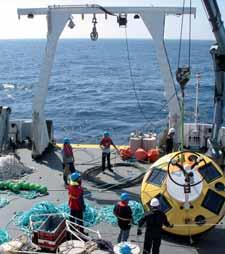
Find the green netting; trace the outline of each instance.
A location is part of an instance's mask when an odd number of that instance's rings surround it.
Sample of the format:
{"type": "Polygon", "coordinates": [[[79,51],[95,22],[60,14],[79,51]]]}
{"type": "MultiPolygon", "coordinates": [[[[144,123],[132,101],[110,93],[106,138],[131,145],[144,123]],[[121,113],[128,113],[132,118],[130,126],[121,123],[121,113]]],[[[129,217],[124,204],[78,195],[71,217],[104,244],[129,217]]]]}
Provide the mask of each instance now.
{"type": "MultiPolygon", "coordinates": [[[[91,207],[86,201],[86,206],[84,214],[84,221],[86,222],[86,226],[92,226],[97,224],[101,222],[104,222],[112,225],[116,225],[117,223],[117,219],[115,215],[113,213],[114,205],[110,205],[100,208],[95,208],[91,207]]],[[[129,204],[132,210],[133,216],[133,223],[137,225],[139,220],[140,220],[144,213],[143,207],[142,207],[141,203],[134,201],[130,201],[129,204]]],[[[70,213],[70,210],[67,204],[68,203],[61,204],[63,205],[58,206],[59,211],[61,212],[70,213]]]]}
{"type": "MultiPolygon", "coordinates": [[[[29,211],[17,213],[17,214],[14,219],[14,223],[18,226],[23,230],[28,230],[29,222],[31,214],[32,215],[40,215],[54,213],[59,213],[59,210],[51,203],[47,201],[43,201],[34,205],[29,211]]],[[[42,216],[38,216],[33,219],[35,221],[44,221],[45,219],[46,218],[42,216]]]]}
{"type": "Polygon", "coordinates": [[[85,226],[89,227],[95,225],[99,223],[98,219],[97,216],[98,218],[98,213],[97,209],[92,207],[86,202],[84,216],[85,226]]]}
{"type": "Polygon", "coordinates": [[[6,230],[0,229],[0,245],[4,243],[9,241],[10,239],[10,238],[6,230]]]}
{"type": "Polygon", "coordinates": [[[117,223],[117,219],[115,215],[113,213],[114,206],[113,205],[109,205],[104,207],[103,207],[99,209],[98,214],[98,218],[99,222],[104,222],[112,225],[116,225],[117,223]]]}
{"type": "Polygon", "coordinates": [[[69,215],[70,211],[70,210],[67,203],[64,203],[60,205],[59,204],[58,208],[60,212],[64,213],[68,213],[69,215]]]}
{"type": "Polygon", "coordinates": [[[19,195],[18,193],[19,196],[24,198],[27,199],[33,199],[39,196],[41,196],[39,195],[41,194],[36,191],[20,191],[19,195]]]}
{"type": "MultiPolygon", "coordinates": [[[[70,209],[66,203],[56,206],[51,203],[46,201],[39,203],[35,204],[30,210],[25,212],[21,212],[16,215],[13,222],[23,230],[29,230],[29,220],[31,215],[38,215],[33,217],[32,222],[41,222],[35,225],[41,225],[39,224],[47,218],[40,215],[46,214],[57,213],[70,213],[70,209]]],[[[88,227],[95,225],[101,222],[104,222],[113,225],[117,225],[117,219],[113,212],[114,205],[109,205],[98,209],[90,206],[87,202],[85,202],[86,206],[84,214],[84,221],[85,221],[84,225],[88,227]]],[[[143,215],[144,211],[141,204],[135,201],[130,201],[129,204],[131,207],[133,214],[133,220],[134,224],[138,224],[137,223],[143,215]]]]}
{"type": "Polygon", "coordinates": [[[34,199],[38,197],[44,196],[47,194],[42,194],[38,192],[33,190],[34,191],[30,190],[31,191],[20,190],[20,191],[16,193],[17,192],[12,192],[8,190],[5,190],[0,192],[1,193],[5,195],[12,196],[16,196],[14,195],[27,199],[34,199]]]}
{"type": "Polygon", "coordinates": [[[48,191],[46,186],[38,184],[26,182],[24,181],[17,182],[13,181],[6,180],[8,181],[0,181],[0,190],[5,191],[9,191],[15,194],[17,194],[27,199],[32,199],[38,197],[36,196],[40,196],[48,194],[48,191]]]}
{"type": "MultiPolygon", "coordinates": [[[[84,225],[87,227],[93,226],[99,223],[100,221],[99,215],[99,211],[96,208],[92,207],[86,202],[85,204],[84,221],[84,225]]],[[[70,210],[67,203],[65,203],[60,205],[59,204],[58,208],[60,212],[68,213],[69,215],[70,211],[70,210]]]]}
{"type": "Polygon", "coordinates": [[[138,222],[142,217],[144,213],[144,210],[142,204],[138,202],[134,201],[129,201],[129,204],[131,208],[133,216],[133,222],[136,226],[138,223],[138,222]]]}

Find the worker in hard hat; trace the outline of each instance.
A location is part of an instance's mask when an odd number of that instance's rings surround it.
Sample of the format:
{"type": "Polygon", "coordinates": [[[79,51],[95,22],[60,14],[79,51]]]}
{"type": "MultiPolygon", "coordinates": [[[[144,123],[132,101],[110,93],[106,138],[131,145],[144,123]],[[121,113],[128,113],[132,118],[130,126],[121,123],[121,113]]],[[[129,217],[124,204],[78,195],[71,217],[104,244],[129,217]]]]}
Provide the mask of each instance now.
{"type": "Polygon", "coordinates": [[[146,228],[145,237],[144,241],[143,254],[150,254],[152,248],[152,254],[159,254],[160,247],[161,243],[162,233],[162,228],[164,224],[167,227],[173,227],[173,225],[169,223],[167,217],[164,212],[163,213],[160,209],[160,203],[158,199],[157,198],[153,198],[150,202],[150,211],[145,214],[141,219],[138,224],[137,236],[142,234],[141,227],[145,222],[146,224],[146,228]]]}
{"type": "Polygon", "coordinates": [[[12,123],[9,129],[9,142],[10,146],[12,149],[13,153],[14,153],[17,147],[18,141],[18,128],[16,124],[14,123],[12,123]]]}
{"type": "Polygon", "coordinates": [[[174,141],[173,141],[175,133],[175,128],[170,128],[167,135],[166,142],[166,154],[172,153],[173,151],[174,141]]]}
{"type": "Polygon", "coordinates": [[[128,193],[122,193],[120,196],[120,200],[114,207],[114,214],[117,218],[118,222],[118,225],[120,229],[120,232],[117,240],[118,242],[119,243],[123,241],[127,241],[128,239],[132,221],[132,211],[128,203],[130,198],[128,193]]]}
{"type": "MultiPolygon", "coordinates": [[[[79,172],[75,172],[71,174],[68,188],[69,202],[68,204],[70,209],[70,216],[71,214],[70,221],[73,222],[74,222],[82,226],[83,226],[83,213],[85,209],[85,205],[83,195],[83,189],[81,185],[81,176],[79,172]]],[[[79,231],[82,233],[84,232],[82,227],[79,227],[79,231]]]]}
{"type": "Polygon", "coordinates": [[[69,138],[65,137],[64,140],[62,152],[63,168],[63,177],[65,185],[68,185],[68,175],[69,175],[75,172],[74,162],[75,162],[73,153],[73,149],[70,143],[70,142],[69,138]]]}
{"type": "Polygon", "coordinates": [[[108,131],[104,131],[103,137],[100,142],[100,147],[102,150],[102,170],[104,174],[105,168],[105,162],[107,158],[107,162],[108,170],[112,172],[113,172],[112,167],[111,169],[110,158],[110,146],[112,145],[116,150],[119,154],[119,151],[117,147],[114,144],[112,140],[108,131]]]}

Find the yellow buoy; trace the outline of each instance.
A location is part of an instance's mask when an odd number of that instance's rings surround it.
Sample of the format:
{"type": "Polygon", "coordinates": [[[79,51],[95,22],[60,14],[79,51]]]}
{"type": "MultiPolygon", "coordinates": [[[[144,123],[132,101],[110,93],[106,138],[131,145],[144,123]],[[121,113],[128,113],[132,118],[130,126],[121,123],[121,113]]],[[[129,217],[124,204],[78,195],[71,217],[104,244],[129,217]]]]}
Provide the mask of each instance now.
{"type": "Polygon", "coordinates": [[[186,151],[184,152],[177,152],[169,154],[161,158],[154,163],[146,174],[143,180],[141,190],[141,199],[146,211],[150,209],[149,203],[153,197],[157,197],[160,200],[161,210],[165,212],[170,223],[174,224],[174,228],[164,228],[164,230],[170,233],[178,235],[187,236],[200,234],[215,226],[223,218],[225,211],[225,178],[223,172],[217,164],[208,157],[199,153],[186,151]]]}

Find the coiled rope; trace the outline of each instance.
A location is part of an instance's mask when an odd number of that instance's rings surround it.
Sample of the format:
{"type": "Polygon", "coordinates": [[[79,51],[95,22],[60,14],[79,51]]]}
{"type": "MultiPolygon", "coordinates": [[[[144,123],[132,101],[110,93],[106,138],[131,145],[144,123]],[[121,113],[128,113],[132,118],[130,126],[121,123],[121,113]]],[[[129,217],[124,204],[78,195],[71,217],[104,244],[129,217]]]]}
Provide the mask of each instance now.
{"type": "Polygon", "coordinates": [[[103,171],[101,166],[98,166],[92,167],[88,169],[82,174],[82,179],[90,181],[96,184],[98,188],[102,188],[106,190],[110,189],[112,190],[124,188],[136,185],[136,184],[140,184],[143,178],[146,171],[146,169],[137,164],[131,163],[116,163],[112,166],[115,167],[131,167],[139,169],[142,172],[136,176],[131,176],[126,178],[122,178],[120,181],[114,184],[112,183],[107,183],[103,181],[98,179],[96,176],[103,171]]]}

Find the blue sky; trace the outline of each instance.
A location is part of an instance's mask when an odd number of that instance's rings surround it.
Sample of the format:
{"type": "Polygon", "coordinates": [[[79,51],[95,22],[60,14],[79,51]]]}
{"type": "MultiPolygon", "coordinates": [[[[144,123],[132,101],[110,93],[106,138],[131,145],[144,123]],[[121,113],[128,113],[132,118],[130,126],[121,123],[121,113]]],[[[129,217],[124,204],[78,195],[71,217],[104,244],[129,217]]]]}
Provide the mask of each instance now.
{"type": "MultiPolygon", "coordinates": [[[[95,0],[97,1],[89,0],[9,0],[1,0],[0,15],[0,39],[31,38],[46,38],[47,27],[45,16],[36,16],[33,20],[22,17],[19,21],[17,15],[17,8],[32,8],[47,7],[48,5],[59,4],[76,4],[97,3],[106,6],[122,5],[123,6],[182,6],[183,0],[128,0],[95,0]]],[[[192,0],[192,5],[197,8],[197,14],[196,19],[192,18],[192,39],[213,39],[211,28],[207,19],[201,0],[192,0]]],[[[64,38],[89,38],[92,26],[90,16],[86,16],[83,22],[80,17],[75,16],[74,20],[77,26],[73,29],[66,28],[61,36],[64,38]]],[[[103,18],[98,17],[99,22],[97,26],[100,38],[124,38],[124,29],[119,29],[117,24],[115,18],[108,18],[107,22],[103,18]]],[[[128,22],[127,32],[129,38],[151,38],[141,20],[134,20],[130,15],[128,22]]],[[[170,39],[175,39],[179,37],[180,22],[181,18],[168,15],[165,32],[165,38],[170,39]]],[[[225,0],[217,0],[219,5],[224,20],[225,14],[225,0]]],[[[187,30],[186,28],[183,36],[187,38],[187,30]]],[[[187,17],[185,20],[185,27],[187,28],[187,17]]],[[[189,4],[189,0],[186,0],[186,4],[189,4]]]]}

